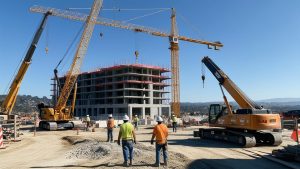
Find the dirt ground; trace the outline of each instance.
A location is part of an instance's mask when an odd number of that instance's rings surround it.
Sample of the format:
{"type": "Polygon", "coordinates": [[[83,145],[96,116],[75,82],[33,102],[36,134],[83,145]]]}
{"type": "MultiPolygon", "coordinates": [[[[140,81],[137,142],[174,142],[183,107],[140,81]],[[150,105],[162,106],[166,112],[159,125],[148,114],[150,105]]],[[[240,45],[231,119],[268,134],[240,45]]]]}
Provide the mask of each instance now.
{"type": "MultiPolygon", "coordinates": [[[[17,168],[75,168],[122,168],[123,159],[121,146],[119,146],[115,143],[109,143],[105,142],[106,138],[106,129],[96,129],[96,132],[90,132],[80,131],[79,135],[73,130],[51,131],[38,131],[36,136],[34,137],[31,129],[29,128],[22,131],[22,141],[14,143],[10,143],[6,149],[0,151],[0,168],[6,169],[17,168]]],[[[279,164],[260,157],[249,156],[235,151],[241,149],[235,145],[209,140],[201,140],[198,138],[193,138],[193,130],[197,130],[195,126],[194,128],[179,129],[177,133],[170,132],[169,141],[169,169],[222,169],[227,168],[232,169],[269,168],[276,169],[287,168],[279,164]]],[[[155,156],[154,146],[150,144],[150,141],[152,129],[143,127],[137,131],[137,138],[138,142],[134,147],[134,159],[132,168],[147,169],[154,168],[155,156]]],[[[257,150],[262,152],[269,153],[273,150],[281,147],[255,147],[248,150],[257,150]]],[[[283,145],[290,144],[295,144],[289,139],[290,131],[284,131],[284,141],[283,145]]],[[[114,129],[114,139],[117,139],[118,129],[114,129]]]]}

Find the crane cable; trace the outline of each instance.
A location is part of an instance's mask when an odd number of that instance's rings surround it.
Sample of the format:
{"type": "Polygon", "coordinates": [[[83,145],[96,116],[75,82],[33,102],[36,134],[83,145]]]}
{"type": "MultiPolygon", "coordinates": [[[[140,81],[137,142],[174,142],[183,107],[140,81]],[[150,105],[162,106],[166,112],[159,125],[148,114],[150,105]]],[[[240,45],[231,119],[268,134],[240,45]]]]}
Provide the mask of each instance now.
{"type": "Polygon", "coordinates": [[[122,21],[126,23],[127,22],[135,20],[149,16],[162,12],[168,10],[170,10],[170,8],[165,8],[167,9],[161,9],[161,10],[150,13],[140,16],[139,16],[126,20],[122,21]]]}
{"type": "Polygon", "coordinates": [[[181,14],[177,11],[176,10],[176,14],[183,20],[184,23],[185,21],[185,24],[190,26],[193,30],[194,32],[198,32],[196,33],[200,36],[198,37],[203,37],[201,32],[199,28],[196,27],[198,26],[196,26],[181,14]]]}
{"type": "MultiPolygon", "coordinates": [[[[73,40],[72,40],[65,53],[55,68],[56,69],[57,69],[65,58],[69,53],[71,48],[74,44],[77,38],[78,38],[84,27],[84,23],[79,30],[76,34],[76,35],[73,40]]],[[[65,67],[66,63],[62,66],[61,70],[62,69],[65,67]]]]}
{"type": "MultiPolygon", "coordinates": [[[[46,42],[45,53],[48,54],[49,48],[49,29],[50,29],[48,25],[46,28],[46,36],[45,40],[46,42]]],[[[48,24],[49,26],[49,23],[48,24]]]]}
{"type": "Polygon", "coordinates": [[[203,83],[203,87],[204,89],[205,75],[205,66],[203,62],[202,63],[202,67],[201,68],[202,74],[201,78],[203,83]]]}

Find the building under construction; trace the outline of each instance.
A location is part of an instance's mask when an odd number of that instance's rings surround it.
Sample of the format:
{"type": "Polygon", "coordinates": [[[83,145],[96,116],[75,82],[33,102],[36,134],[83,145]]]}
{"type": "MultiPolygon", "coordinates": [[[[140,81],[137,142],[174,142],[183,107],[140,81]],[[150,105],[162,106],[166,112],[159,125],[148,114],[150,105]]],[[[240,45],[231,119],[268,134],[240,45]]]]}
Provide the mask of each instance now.
{"type": "MultiPolygon", "coordinates": [[[[91,119],[99,120],[107,118],[107,114],[113,114],[116,118],[121,117],[127,113],[131,119],[134,115],[138,115],[142,119],[149,117],[153,119],[155,115],[163,115],[170,116],[169,93],[168,89],[169,83],[169,70],[165,68],[154,66],[138,64],[130,64],[128,65],[118,65],[99,69],[95,71],[81,73],[78,77],[77,82],[78,84],[75,111],[75,116],[82,117],[88,114],[93,117],[91,119]]],[[[60,78],[61,84],[62,86],[64,82],[64,78],[60,78]]],[[[71,95],[70,100],[73,98],[71,95]]]]}

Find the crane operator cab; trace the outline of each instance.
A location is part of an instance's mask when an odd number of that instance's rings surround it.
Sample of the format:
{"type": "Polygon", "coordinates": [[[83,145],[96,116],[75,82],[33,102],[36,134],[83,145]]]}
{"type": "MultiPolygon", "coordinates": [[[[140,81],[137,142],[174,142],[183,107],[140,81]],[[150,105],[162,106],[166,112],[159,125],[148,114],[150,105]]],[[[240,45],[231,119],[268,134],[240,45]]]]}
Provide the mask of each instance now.
{"type": "MultiPolygon", "coordinates": [[[[209,108],[209,124],[215,124],[219,118],[223,116],[228,114],[228,110],[226,106],[219,104],[211,104],[209,108]]],[[[231,104],[230,106],[232,107],[231,104]]]]}

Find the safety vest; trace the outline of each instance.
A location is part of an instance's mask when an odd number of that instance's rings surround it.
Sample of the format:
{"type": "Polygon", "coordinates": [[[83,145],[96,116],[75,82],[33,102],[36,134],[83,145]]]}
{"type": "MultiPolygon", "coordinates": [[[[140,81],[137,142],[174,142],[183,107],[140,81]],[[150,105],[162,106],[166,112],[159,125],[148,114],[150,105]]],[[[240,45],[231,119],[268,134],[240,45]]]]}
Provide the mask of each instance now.
{"type": "Polygon", "coordinates": [[[134,122],[138,122],[139,120],[138,116],[137,118],[136,116],[134,119],[134,122]]]}
{"type": "Polygon", "coordinates": [[[127,122],[125,123],[123,123],[120,127],[121,136],[122,140],[131,140],[133,139],[133,135],[132,133],[134,129],[133,125],[131,123],[127,122]]]}
{"type": "Polygon", "coordinates": [[[87,117],[86,120],[88,122],[90,122],[90,117],[87,117]]]}
{"type": "Polygon", "coordinates": [[[112,129],[114,128],[114,119],[112,118],[110,119],[108,119],[107,122],[107,128],[112,129]]]}
{"type": "Polygon", "coordinates": [[[153,132],[154,136],[155,134],[157,144],[165,144],[167,140],[168,134],[168,129],[166,125],[164,124],[158,124],[154,127],[153,132]]]}
{"type": "Polygon", "coordinates": [[[172,122],[177,122],[177,117],[173,116],[172,118],[172,122]]]}

